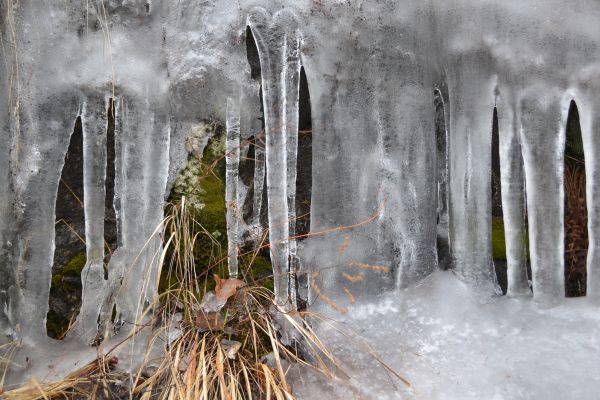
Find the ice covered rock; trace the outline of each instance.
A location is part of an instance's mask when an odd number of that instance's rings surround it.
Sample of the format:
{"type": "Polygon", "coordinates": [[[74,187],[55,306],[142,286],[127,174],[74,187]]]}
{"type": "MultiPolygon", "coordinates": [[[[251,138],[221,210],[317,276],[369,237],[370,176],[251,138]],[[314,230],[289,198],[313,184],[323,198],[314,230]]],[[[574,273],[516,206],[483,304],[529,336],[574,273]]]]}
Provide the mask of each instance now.
{"type": "MultiPolygon", "coordinates": [[[[268,232],[277,303],[291,309],[304,301],[337,315],[367,305],[383,292],[403,292],[432,273],[444,259],[485,305],[496,293],[491,237],[492,129],[497,121],[509,296],[529,296],[531,279],[534,301],[545,307],[564,302],[564,171],[565,133],[571,101],[578,105],[585,161],[589,246],[587,253],[587,301],[600,299],[600,210],[595,203],[600,185],[598,169],[600,89],[600,4],[594,0],[524,2],[516,0],[351,1],[225,0],[142,1],[110,0],[87,2],[53,0],[42,2],[0,1],[5,60],[0,66],[0,123],[0,332],[18,336],[25,343],[46,345],[46,319],[56,242],[57,190],[77,119],[82,123],[85,265],[82,274],[82,305],[68,340],[84,346],[110,335],[113,309],[119,322],[134,324],[156,301],[164,199],[191,154],[199,155],[206,143],[195,129],[211,117],[226,122],[229,142],[227,198],[231,204],[228,227],[231,275],[236,276],[236,250],[244,238],[268,232]],[[116,249],[106,250],[107,203],[117,225],[116,249]],[[299,134],[304,107],[310,108],[310,157],[299,134]],[[241,160],[249,151],[253,142],[253,179],[240,179],[241,160]],[[109,109],[114,111],[114,144],[108,139],[109,109]],[[299,184],[301,167],[309,162],[309,184],[299,184]],[[310,224],[297,222],[302,208],[310,210],[310,224]],[[531,277],[523,237],[528,236],[531,277]],[[308,106],[300,97],[311,88],[308,106]]],[[[533,321],[543,320],[537,311],[531,313],[533,321]]]]}

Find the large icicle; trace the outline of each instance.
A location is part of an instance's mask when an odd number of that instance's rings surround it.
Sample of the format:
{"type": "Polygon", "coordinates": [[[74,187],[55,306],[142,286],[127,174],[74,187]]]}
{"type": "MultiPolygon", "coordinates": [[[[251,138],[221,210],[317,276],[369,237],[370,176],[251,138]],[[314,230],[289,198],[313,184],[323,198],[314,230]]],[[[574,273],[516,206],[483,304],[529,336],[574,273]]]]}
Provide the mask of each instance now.
{"type": "Polygon", "coordinates": [[[491,251],[491,185],[490,181],[491,161],[491,145],[495,82],[491,73],[484,67],[485,63],[480,54],[463,54],[449,75],[450,110],[450,147],[451,161],[449,217],[450,238],[455,271],[463,279],[471,283],[483,293],[495,293],[494,274],[491,251]]]}
{"type": "Polygon", "coordinates": [[[502,202],[506,247],[507,271],[507,294],[512,296],[527,295],[531,294],[528,281],[527,270],[527,252],[525,239],[527,226],[525,222],[526,203],[525,194],[525,178],[521,145],[518,128],[515,118],[513,102],[501,100],[497,108],[499,129],[502,197],[502,202]]]}
{"type": "Polygon", "coordinates": [[[520,120],[526,178],[526,185],[533,292],[534,300],[544,306],[555,304],[564,297],[564,262],[563,201],[564,197],[562,181],[563,171],[562,149],[564,145],[564,134],[558,134],[565,131],[567,111],[561,109],[561,94],[546,88],[531,88],[523,97],[520,103],[520,120]]]}
{"type": "Polygon", "coordinates": [[[108,98],[101,94],[89,95],[84,104],[81,118],[83,129],[84,188],[84,202],[87,262],[81,274],[82,284],[82,305],[74,329],[70,335],[89,343],[96,337],[98,316],[108,283],[105,279],[106,273],[104,265],[104,246],[105,186],[107,150],[106,145],[108,120],[107,111],[109,107],[108,98]]]}
{"type": "Polygon", "coordinates": [[[228,247],[228,270],[230,278],[237,278],[238,274],[238,247],[239,221],[241,213],[241,204],[238,204],[239,167],[240,155],[240,110],[238,101],[230,98],[227,99],[226,122],[226,190],[225,197],[227,213],[226,214],[228,247]]]}
{"type": "Polygon", "coordinates": [[[115,274],[114,279],[123,279],[121,289],[113,288],[118,291],[116,305],[120,320],[127,323],[132,323],[140,318],[145,307],[151,303],[156,292],[156,276],[161,247],[158,235],[163,212],[165,187],[168,164],[165,160],[168,153],[160,149],[168,149],[168,128],[163,125],[159,114],[151,108],[148,99],[132,97],[123,103],[123,131],[121,136],[122,168],[117,174],[123,174],[120,188],[115,189],[121,191],[121,217],[123,221],[122,237],[124,250],[122,255],[109,268],[115,274]]]}
{"type": "Polygon", "coordinates": [[[15,223],[19,228],[19,234],[10,248],[12,262],[15,269],[17,280],[15,285],[9,293],[14,326],[18,326],[21,337],[32,340],[46,339],[46,317],[49,309],[48,305],[54,244],[55,206],[57,191],[65,156],[76,119],[80,101],[77,95],[66,91],[42,102],[28,103],[20,123],[18,161],[13,171],[20,178],[15,181],[15,191],[16,203],[22,210],[17,214],[15,223]]]}
{"type": "Polygon", "coordinates": [[[297,22],[294,14],[285,9],[273,15],[271,23],[267,22],[269,18],[263,9],[255,9],[248,22],[255,37],[261,63],[266,141],[266,169],[271,260],[273,264],[276,300],[280,305],[289,304],[289,215],[287,181],[287,134],[288,116],[286,110],[287,92],[292,84],[290,80],[288,58],[299,56],[289,46],[297,36],[296,28],[297,22]]]}

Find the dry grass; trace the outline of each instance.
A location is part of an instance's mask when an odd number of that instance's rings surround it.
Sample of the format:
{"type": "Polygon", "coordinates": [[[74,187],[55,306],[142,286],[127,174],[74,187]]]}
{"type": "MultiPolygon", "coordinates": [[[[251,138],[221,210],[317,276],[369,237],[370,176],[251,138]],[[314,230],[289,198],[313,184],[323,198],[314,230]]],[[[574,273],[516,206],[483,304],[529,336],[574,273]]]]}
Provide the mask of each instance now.
{"type": "MultiPolygon", "coordinates": [[[[133,398],[145,399],[294,399],[291,388],[286,378],[287,372],[286,367],[288,360],[310,365],[295,351],[280,340],[269,307],[273,307],[272,293],[261,287],[246,287],[238,291],[229,300],[223,312],[223,322],[214,324],[211,328],[203,332],[198,327],[198,310],[201,304],[193,300],[184,307],[190,306],[187,317],[183,320],[181,328],[183,333],[170,347],[166,357],[158,366],[149,366],[155,370],[150,374],[140,373],[134,385],[133,398]]],[[[302,337],[306,348],[313,352],[319,370],[327,371],[326,360],[334,360],[308,325],[302,320],[276,309],[302,337]]]]}
{"type": "Polygon", "coordinates": [[[61,381],[42,385],[35,381],[23,387],[3,393],[2,398],[7,400],[64,399],[208,399],[295,399],[287,379],[288,367],[292,363],[300,364],[332,377],[330,368],[336,365],[334,357],[326,348],[306,321],[304,313],[285,311],[274,303],[274,294],[265,287],[254,283],[237,285],[224,290],[230,280],[217,279],[216,295],[225,300],[224,304],[213,312],[207,311],[202,301],[206,295],[206,280],[197,275],[194,254],[194,242],[206,234],[193,229],[194,221],[186,209],[184,202],[174,206],[164,223],[165,247],[162,254],[163,264],[176,283],[158,297],[153,319],[160,322],[150,343],[163,343],[167,333],[179,335],[166,346],[163,358],[152,360],[150,347],[142,364],[137,367],[134,374],[120,373],[119,365],[128,363],[112,355],[110,350],[94,362],[72,373],[61,381]],[[293,332],[294,341],[284,342],[280,334],[282,324],[288,332],[293,332]]]}
{"type": "Polygon", "coordinates": [[[565,198],[565,278],[566,295],[570,297],[585,295],[586,291],[586,281],[587,277],[586,264],[588,245],[586,194],[586,184],[585,167],[583,162],[575,159],[567,158],[565,161],[564,176],[565,198]]]}

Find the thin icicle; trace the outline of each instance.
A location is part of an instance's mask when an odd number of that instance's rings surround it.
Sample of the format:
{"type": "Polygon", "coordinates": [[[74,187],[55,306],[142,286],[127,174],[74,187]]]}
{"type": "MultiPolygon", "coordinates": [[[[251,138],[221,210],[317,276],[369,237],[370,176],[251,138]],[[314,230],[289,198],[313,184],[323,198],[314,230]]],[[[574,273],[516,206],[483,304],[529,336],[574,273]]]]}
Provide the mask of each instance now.
{"type": "Polygon", "coordinates": [[[239,102],[228,97],[227,102],[226,131],[226,189],[225,198],[227,211],[226,215],[228,246],[228,270],[230,278],[237,278],[238,274],[238,236],[239,220],[238,190],[240,150],[240,115],[239,102]]]}
{"type": "Polygon", "coordinates": [[[299,41],[297,37],[291,37],[286,44],[287,60],[286,82],[287,82],[285,115],[286,121],[287,151],[287,182],[289,233],[290,238],[289,246],[290,268],[290,278],[289,287],[292,306],[295,310],[297,297],[296,276],[298,263],[296,258],[297,248],[297,244],[294,238],[296,234],[296,197],[298,142],[299,102],[300,65],[299,52],[299,41]]]}
{"type": "Polygon", "coordinates": [[[254,183],[253,216],[252,222],[253,226],[257,227],[257,234],[260,236],[260,216],[262,209],[263,193],[265,181],[265,160],[264,141],[262,137],[258,136],[255,140],[255,154],[254,156],[255,160],[254,183]]]}

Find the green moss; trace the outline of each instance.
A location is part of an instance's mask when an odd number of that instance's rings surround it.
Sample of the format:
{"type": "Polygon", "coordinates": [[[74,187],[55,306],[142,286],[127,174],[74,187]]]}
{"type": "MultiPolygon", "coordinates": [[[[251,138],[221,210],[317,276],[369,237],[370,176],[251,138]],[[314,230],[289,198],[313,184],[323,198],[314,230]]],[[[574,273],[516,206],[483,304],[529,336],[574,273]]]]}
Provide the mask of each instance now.
{"type": "MultiPolygon", "coordinates": [[[[201,124],[192,131],[192,137],[200,138],[210,136],[209,142],[203,152],[201,161],[196,155],[191,154],[185,167],[176,179],[168,201],[174,204],[179,202],[185,195],[187,208],[194,222],[191,234],[197,236],[194,248],[194,256],[197,274],[202,277],[201,288],[213,291],[215,284],[211,274],[215,273],[222,277],[227,276],[227,237],[225,187],[225,132],[222,125],[213,122],[201,124]]],[[[260,254],[253,258],[251,254],[240,257],[240,268],[242,276],[248,280],[255,280],[260,284],[272,290],[272,266],[267,256],[260,254]]],[[[173,276],[168,274],[168,269],[164,269],[160,285],[160,290],[166,290],[177,285],[177,279],[173,276]]]]}
{"type": "Polygon", "coordinates": [[[81,252],[75,256],[63,267],[59,269],[59,271],[52,276],[52,283],[51,290],[61,289],[71,289],[73,285],[68,284],[63,279],[68,276],[75,277],[80,277],[82,271],[86,263],[87,258],[85,252],[81,252]]]}
{"type": "Polygon", "coordinates": [[[506,260],[506,251],[505,234],[503,220],[501,217],[492,217],[492,249],[493,259],[498,260],[506,260]]]}
{"type": "MultiPolygon", "coordinates": [[[[492,217],[492,252],[494,260],[501,260],[506,261],[506,251],[505,232],[503,218],[501,217],[492,217]]],[[[527,231],[525,231],[523,239],[523,244],[527,252],[529,246],[528,237],[527,231]]]]}
{"type": "MultiPolygon", "coordinates": [[[[57,272],[53,274],[51,282],[51,290],[50,294],[51,298],[72,298],[75,293],[81,292],[81,284],[80,277],[87,260],[85,252],[81,252],[72,258],[61,268],[57,272]]],[[[51,310],[47,313],[46,324],[47,332],[50,337],[59,338],[63,336],[69,325],[71,315],[59,315],[55,310],[51,310]]],[[[80,300],[80,296],[71,301],[72,306],[76,305],[80,300]]]]}
{"type": "MultiPolygon", "coordinates": [[[[206,290],[211,290],[215,284],[211,277],[214,272],[222,276],[226,276],[226,264],[224,260],[226,256],[227,242],[225,191],[225,133],[223,127],[216,122],[200,124],[192,130],[192,137],[200,138],[204,135],[211,136],[200,161],[196,155],[191,154],[185,167],[176,179],[169,199],[169,203],[176,204],[185,196],[188,211],[193,222],[191,235],[197,235],[193,251],[197,274],[204,278],[204,282],[201,286],[206,287],[206,290]]],[[[168,272],[165,268],[159,289],[165,290],[177,284],[175,276],[168,276],[168,272]]]]}

